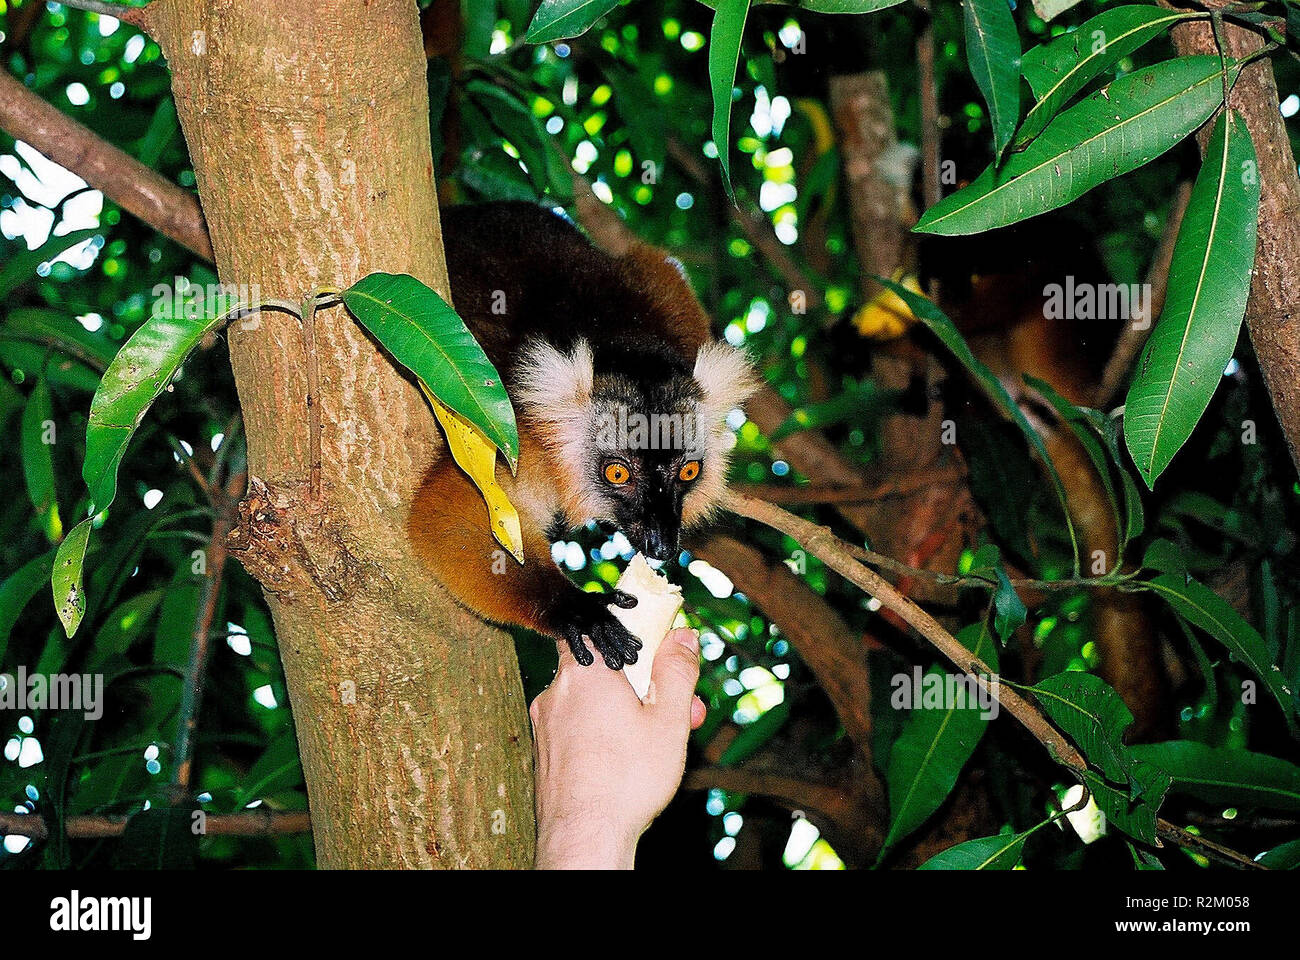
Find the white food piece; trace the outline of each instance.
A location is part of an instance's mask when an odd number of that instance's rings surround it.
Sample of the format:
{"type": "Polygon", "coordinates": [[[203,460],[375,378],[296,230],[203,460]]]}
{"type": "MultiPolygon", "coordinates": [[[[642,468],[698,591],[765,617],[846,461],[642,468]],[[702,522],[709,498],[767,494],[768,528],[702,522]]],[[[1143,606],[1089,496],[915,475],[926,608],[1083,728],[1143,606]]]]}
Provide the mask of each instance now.
{"type": "Polygon", "coordinates": [[[637,605],[627,610],[613,605],[609,608],[614,615],[642,644],[636,663],[624,667],[624,672],[638,697],[644,700],[649,688],[653,661],[658,648],[679,617],[682,606],[681,587],[672,583],[652,569],[643,555],[638,552],[632,559],[618,581],[616,588],[637,597],[637,605]]]}

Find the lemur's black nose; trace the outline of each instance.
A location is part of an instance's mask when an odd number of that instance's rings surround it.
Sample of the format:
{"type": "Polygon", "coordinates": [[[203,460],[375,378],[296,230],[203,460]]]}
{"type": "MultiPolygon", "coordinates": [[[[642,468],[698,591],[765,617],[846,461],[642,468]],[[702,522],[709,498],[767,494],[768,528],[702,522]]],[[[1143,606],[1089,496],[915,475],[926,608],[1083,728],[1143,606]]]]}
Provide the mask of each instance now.
{"type": "Polygon", "coordinates": [[[674,557],[678,551],[676,537],[671,536],[660,530],[652,529],[646,531],[643,551],[646,556],[652,559],[666,561],[674,557]]]}

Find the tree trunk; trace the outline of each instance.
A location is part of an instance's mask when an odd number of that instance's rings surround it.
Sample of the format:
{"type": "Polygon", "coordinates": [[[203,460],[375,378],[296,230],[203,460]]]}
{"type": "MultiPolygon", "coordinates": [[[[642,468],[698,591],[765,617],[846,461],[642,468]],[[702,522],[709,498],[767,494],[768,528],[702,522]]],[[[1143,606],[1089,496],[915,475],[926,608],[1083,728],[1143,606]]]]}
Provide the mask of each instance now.
{"type": "MultiPolygon", "coordinates": [[[[275,623],[297,730],[320,867],[530,867],[534,834],[530,733],[516,659],[509,637],[464,612],[420,565],[404,534],[407,507],[423,473],[443,448],[432,414],[416,390],[340,307],[316,318],[323,480],[319,501],[309,493],[306,355],[298,319],[270,311],[230,327],[230,353],[248,437],[250,492],[233,546],[266,590],[275,623]]],[[[174,93],[223,283],[256,285],[256,297],[298,300],[317,286],[343,288],[370,272],[411,273],[448,296],[431,158],[426,77],[416,6],[408,0],[154,0],[144,18],[172,69],[174,93]]]]}

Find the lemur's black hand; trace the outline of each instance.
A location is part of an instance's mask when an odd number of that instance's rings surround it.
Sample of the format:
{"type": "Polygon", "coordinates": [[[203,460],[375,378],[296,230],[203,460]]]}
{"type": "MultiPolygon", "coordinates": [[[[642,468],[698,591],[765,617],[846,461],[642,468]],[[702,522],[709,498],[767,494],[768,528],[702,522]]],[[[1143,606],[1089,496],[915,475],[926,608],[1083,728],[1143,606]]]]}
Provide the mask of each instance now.
{"type": "Polygon", "coordinates": [[[636,662],[642,644],[612,615],[607,606],[612,603],[624,609],[635,606],[638,600],[630,594],[616,590],[609,594],[598,594],[574,590],[567,591],[555,610],[556,631],[568,644],[579,665],[588,666],[595,660],[583,637],[588,638],[609,668],[615,670],[636,662]]]}

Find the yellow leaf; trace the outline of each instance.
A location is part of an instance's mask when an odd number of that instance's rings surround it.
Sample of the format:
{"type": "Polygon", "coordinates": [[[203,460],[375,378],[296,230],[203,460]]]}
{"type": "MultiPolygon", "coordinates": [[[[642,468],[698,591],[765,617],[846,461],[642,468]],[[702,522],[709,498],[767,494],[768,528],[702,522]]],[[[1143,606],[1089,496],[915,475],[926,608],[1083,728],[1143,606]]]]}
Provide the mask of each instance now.
{"type": "Polygon", "coordinates": [[[492,532],[496,540],[509,550],[520,564],[524,563],[521,527],[518,513],[495,478],[496,447],[476,426],[441,403],[424,383],[420,381],[420,387],[432,405],[436,416],[444,430],[450,450],[456,462],[479,489],[487,508],[492,532]]]}
{"type": "MultiPolygon", "coordinates": [[[[895,338],[903,334],[916,320],[906,302],[891,290],[885,289],[859,310],[853,317],[851,322],[862,336],[882,341],[895,338]]],[[[900,280],[897,274],[893,279],[915,293],[922,294],[916,275],[910,275],[900,280]]]]}

